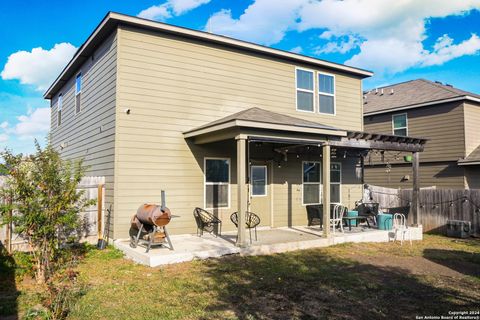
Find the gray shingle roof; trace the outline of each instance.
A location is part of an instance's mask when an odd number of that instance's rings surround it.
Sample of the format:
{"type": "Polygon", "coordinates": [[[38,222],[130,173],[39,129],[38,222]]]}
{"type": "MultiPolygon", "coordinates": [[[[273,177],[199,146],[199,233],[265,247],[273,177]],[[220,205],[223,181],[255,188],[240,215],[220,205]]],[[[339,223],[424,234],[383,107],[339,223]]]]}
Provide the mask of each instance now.
{"type": "Polygon", "coordinates": [[[480,162],[480,145],[475,149],[464,159],[459,160],[458,162],[461,163],[476,162],[480,162]]]}
{"type": "Polygon", "coordinates": [[[302,119],[278,113],[265,110],[257,107],[253,107],[211,122],[201,126],[189,131],[193,131],[214,126],[232,121],[238,120],[251,121],[263,123],[286,125],[311,128],[333,130],[341,130],[341,129],[326,125],[315,122],[302,119]]]}
{"type": "Polygon", "coordinates": [[[480,99],[479,95],[439,83],[423,79],[418,79],[383,87],[364,93],[364,113],[367,114],[372,112],[387,111],[392,111],[399,108],[425,103],[460,97],[468,96],[480,99]]]}

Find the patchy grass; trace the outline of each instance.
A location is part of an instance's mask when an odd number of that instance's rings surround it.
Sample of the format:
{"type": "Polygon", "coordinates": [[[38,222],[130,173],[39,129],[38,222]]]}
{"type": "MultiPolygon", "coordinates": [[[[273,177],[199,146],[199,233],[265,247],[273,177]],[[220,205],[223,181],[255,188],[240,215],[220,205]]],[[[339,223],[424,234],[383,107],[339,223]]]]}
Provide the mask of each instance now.
{"type": "MultiPolygon", "coordinates": [[[[402,246],[397,243],[342,244],[333,247],[266,256],[246,257],[235,256],[179,264],[158,268],[142,267],[122,258],[122,254],[112,248],[102,251],[90,250],[78,267],[79,277],[87,287],[87,292],[77,302],[69,316],[70,319],[295,319],[341,318],[345,319],[364,318],[375,319],[398,318],[412,319],[417,315],[442,315],[454,310],[480,310],[480,240],[455,240],[439,236],[426,235],[424,241],[402,246]]],[[[20,294],[16,301],[20,312],[33,303],[21,297],[24,291],[22,282],[17,280],[20,294]]]]}

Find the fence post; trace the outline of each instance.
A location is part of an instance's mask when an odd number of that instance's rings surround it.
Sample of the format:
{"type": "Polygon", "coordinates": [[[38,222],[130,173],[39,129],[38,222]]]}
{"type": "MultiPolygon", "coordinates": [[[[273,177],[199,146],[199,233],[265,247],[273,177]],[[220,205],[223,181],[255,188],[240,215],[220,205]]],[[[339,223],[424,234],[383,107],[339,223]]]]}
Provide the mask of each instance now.
{"type": "Polygon", "coordinates": [[[101,239],[103,235],[102,232],[102,224],[103,204],[103,189],[104,185],[99,183],[97,193],[97,229],[98,239],[101,239]]]}
{"type": "MultiPolygon", "coordinates": [[[[5,238],[7,252],[10,254],[12,253],[12,223],[11,221],[13,213],[11,209],[9,209],[7,213],[7,218],[9,222],[6,225],[6,240],[5,238]]],[[[8,206],[11,206],[12,204],[12,199],[10,198],[8,198],[4,200],[8,206]]]]}

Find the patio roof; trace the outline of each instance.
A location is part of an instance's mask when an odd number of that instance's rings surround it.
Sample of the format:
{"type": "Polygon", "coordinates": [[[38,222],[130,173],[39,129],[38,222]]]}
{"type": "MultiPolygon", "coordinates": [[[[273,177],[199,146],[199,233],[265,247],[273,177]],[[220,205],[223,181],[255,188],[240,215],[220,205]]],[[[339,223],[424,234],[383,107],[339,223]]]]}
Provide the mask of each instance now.
{"type": "Polygon", "coordinates": [[[423,151],[426,139],[413,137],[399,136],[377,133],[372,133],[357,131],[351,131],[266,110],[257,107],[253,107],[208,123],[194,129],[184,132],[184,138],[195,138],[195,143],[200,144],[229,139],[242,135],[247,136],[249,140],[263,141],[275,143],[301,144],[308,145],[321,145],[327,143],[332,146],[354,148],[414,152],[423,151]]]}
{"type": "Polygon", "coordinates": [[[471,165],[480,165],[480,145],[475,149],[464,159],[462,159],[458,160],[458,164],[462,166],[471,165]]]}

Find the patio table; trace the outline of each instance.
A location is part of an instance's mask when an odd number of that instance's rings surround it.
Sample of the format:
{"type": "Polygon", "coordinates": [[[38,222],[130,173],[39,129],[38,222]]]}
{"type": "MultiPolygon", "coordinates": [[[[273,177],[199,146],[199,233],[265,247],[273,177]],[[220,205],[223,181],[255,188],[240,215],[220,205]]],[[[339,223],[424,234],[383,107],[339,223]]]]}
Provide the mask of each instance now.
{"type": "Polygon", "coordinates": [[[367,222],[368,228],[370,228],[370,225],[368,220],[366,216],[351,216],[347,217],[343,217],[343,220],[346,221],[349,228],[349,231],[351,231],[352,224],[352,220],[359,221],[361,222],[362,220],[367,222]]]}

